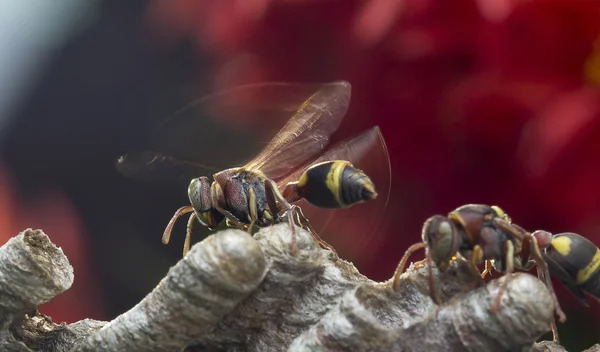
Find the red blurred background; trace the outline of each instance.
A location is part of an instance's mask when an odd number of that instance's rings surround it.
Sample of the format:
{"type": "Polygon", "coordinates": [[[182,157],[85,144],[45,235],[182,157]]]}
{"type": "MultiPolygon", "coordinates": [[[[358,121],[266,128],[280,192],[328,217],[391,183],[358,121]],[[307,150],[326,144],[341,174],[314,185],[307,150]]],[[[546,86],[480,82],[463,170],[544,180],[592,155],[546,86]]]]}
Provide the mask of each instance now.
{"type": "MultiPolygon", "coordinates": [[[[349,135],[379,124],[388,145],[392,170],[392,190],[384,221],[379,228],[384,235],[369,243],[368,256],[357,257],[356,266],[366,275],[377,280],[388,279],[407,246],[419,240],[423,220],[436,213],[443,214],[465,203],[499,204],[517,223],[530,230],[543,229],[554,232],[576,231],[600,245],[600,16],[600,2],[579,0],[456,0],[452,1],[258,0],[173,0],[158,2],[134,1],[135,5],[122,5],[115,1],[103,1],[95,11],[98,18],[75,39],[68,40],[14,116],[3,147],[4,172],[0,205],[5,213],[2,233],[7,239],[26,227],[42,227],[66,252],[75,268],[76,281],[73,289],[41,310],[57,319],[71,321],[86,317],[109,319],[138,301],[178,258],[180,246],[161,247],[159,238],[165,223],[186,196],[166,194],[120,178],[110,164],[118,154],[145,142],[137,125],[169,114],[184,105],[187,97],[260,81],[324,82],[343,79],[352,83],[352,102],[339,134],[349,135]],[[23,121],[35,124],[35,137],[23,121]],[[141,258],[154,258],[151,267],[141,258]],[[105,210],[118,202],[123,206],[105,210]]],[[[564,345],[578,351],[598,341],[600,305],[595,299],[587,310],[556,282],[559,297],[569,321],[559,327],[564,345]]]]}

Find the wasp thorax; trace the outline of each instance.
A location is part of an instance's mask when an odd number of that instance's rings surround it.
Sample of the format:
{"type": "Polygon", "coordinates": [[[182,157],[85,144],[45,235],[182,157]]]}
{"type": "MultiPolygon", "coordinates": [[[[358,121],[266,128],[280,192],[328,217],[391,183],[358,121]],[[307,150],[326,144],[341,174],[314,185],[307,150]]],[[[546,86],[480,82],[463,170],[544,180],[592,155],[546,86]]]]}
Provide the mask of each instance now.
{"type": "Polygon", "coordinates": [[[511,221],[511,219],[508,215],[503,209],[498,206],[492,205],[491,207],[495,214],[497,216],[508,221],[511,221]]]}
{"type": "Polygon", "coordinates": [[[201,177],[192,179],[188,188],[188,196],[191,204],[195,211],[199,213],[205,212],[212,209],[211,194],[211,185],[207,177],[201,177]]]}
{"type": "Polygon", "coordinates": [[[449,219],[439,214],[428,219],[425,223],[423,228],[422,237],[423,241],[428,245],[430,258],[434,261],[439,268],[443,269],[456,253],[458,250],[457,230],[449,219]]]}

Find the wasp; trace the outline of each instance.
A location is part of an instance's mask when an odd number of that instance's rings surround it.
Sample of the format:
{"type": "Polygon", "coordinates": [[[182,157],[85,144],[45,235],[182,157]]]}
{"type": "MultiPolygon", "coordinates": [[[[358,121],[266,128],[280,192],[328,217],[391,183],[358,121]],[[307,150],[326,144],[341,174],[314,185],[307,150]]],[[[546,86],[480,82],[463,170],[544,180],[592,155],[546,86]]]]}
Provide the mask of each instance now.
{"type": "Polygon", "coordinates": [[[579,300],[584,306],[590,306],[584,294],[586,292],[595,297],[600,299],[600,250],[596,245],[586,238],[578,234],[569,232],[552,235],[551,233],[541,230],[536,230],[532,234],[536,239],[549,269],[550,273],[568,288],[579,300]]]}
{"type": "MultiPolygon", "coordinates": [[[[201,99],[201,105],[231,99],[234,94],[263,92],[282,93],[286,98],[258,110],[266,120],[256,132],[265,131],[282,116],[286,116],[286,122],[255,157],[239,166],[227,168],[212,174],[212,182],[208,177],[204,165],[172,155],[167,152],[147,151],[130,153],[118,158],[117,168],[127,176],[143,177],[145,172],[163,171],[167,167],[179,168],[183,174],[194,174],[188,186],[189,204],[178,209],[167,225],[162,238],[164,245],[169,243],[174,224],[182,215],[189,214],[183,250],[183,256],[189,251],[192,231],[196,221],[212,231],[225,220],[226,225],[247,230],[251,233],[253,229],[288,221],[292,232],[292,252],[297,253],[295,225],[308,230],[321,245],[335,252],[332,246],[322,240],[308,220],[298,203],[304,201],[318,208],[341,209],[379,198],[374,183],[365,171],[353,165],[353,161],[368,164],[369,159],[379,160],[379,168],[387,168],[389,178],[389,159],[383,138],[378,127],[374,127],[349,140],[339,143],[328,149],[331,135],[337,130],[349,107],[351,87],[347,81],[337,81],[321,85],[297,103],[289,103],[297,98],[300,84],[265,83],[238,88],[212,95],[207,99],[201,99]]],[[[248,114],[246,118],[232,119],[230,114],[222,120],[247,126],[261,119],[252,116],[250,109],[237,109],[248,114]]],[[[243,135],[239,139],[229,130],[217,139],[219,144],[243,144],[243,135]]],[[[214,125],[212,120],[200,124],[204,129],[198,131],[207,137],[211,137],[206,130],[214,125]]],[[[384,203],[378,208],[385,208],[389,191],[389,179],[383,197],[384,203]]],[[[184,139],[171,136],[169,140],[185,144],[184,139]]],[[[183,124],[185,130],[193,125],[183,124]]],[[[161,128],[161,134],[170,133],[161,128]]]]}
{"type": "MultiPolygon", "coordinates": [[[[401,275],[407,263],[409,257],[417,250],[426,249],[426,261],[435,263],[439,270],[444,271],[448,268],[451,261],[460,256],[470,261],[471,266],[478,275],[477,264],[485,262],[485,269],[481,275],[483,279],[493,267],[498,272],[507,274],[507,279],[503,281],[491,306],[491,311],[497,311],[500,304],[500,299],[506,288],[510,275],[515,269],[527,271],[537,265],[538,275],[546,285],[553,298],[556,313],[562,323],[567,319],[561,308],[554,292],[547,266],[536,237],[526,231],[518,225],[514,224],[506,212],[499,207],[480,204],[469,204],[460,207],[451,212],[447,216],[437,215],[429,218],[424,224],[422,232],[422,242],[411,245],[399,263],[394,275],[393,284],[394,291],[398,289],[401,275]]],[[[432,269],[429,265],[429,275],[430,295],[436,303],[441,303],[433,287],[432,269]]],[[[554,323],[552,329],[556,342],[559,338],[554,323]]]]}

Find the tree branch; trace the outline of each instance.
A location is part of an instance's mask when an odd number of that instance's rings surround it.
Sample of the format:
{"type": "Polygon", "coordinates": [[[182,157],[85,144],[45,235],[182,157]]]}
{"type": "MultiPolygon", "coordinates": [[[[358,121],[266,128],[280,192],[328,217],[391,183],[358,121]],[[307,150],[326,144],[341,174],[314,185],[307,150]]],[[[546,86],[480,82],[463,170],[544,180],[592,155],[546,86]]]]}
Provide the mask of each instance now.
{"type": "Polygon", "coordinates": [[[36,307],[69,288],[73,280],[72,269],[61,250],[55,247],[41,231],[26,230],[0,248],[0,317],[4,323],[0,328],[0,349],[8,351],[165,351],[263,351],[267,350],[312,351],[507,351],[565,351],[559,346],[546,342],[534,344],[535,340],[548,331],[553,314],[552,300],[543,283],[530,274],[521,273],[511,276],[499,312],[491,312],[490,305],[504,276],[485,285],[465,260],[456,260],[444,274],[432,267],[433,281],[443,303],[439,307],[429,297],[428,264],[415,263],[403,274],[398,293],[392,290],[391,280],[381,283],[374,282],[359,273],[352,264],[319,247],[307,231],[296,229],[299,253],[291,255],[291,231],[286,223],[262,229],[253,237],[242,231],[230,229],[219,232],[192,247],[188,255],[175,265],[153,291],[132,309],[108,323],[88,319],[72,324],[55,324],[47,317],[35,311],[36,307]]]}
{"type": "Polygon", "coordinates": [[[259,245],[247,233],[229,229],[209,238],[200,245],[194,246],[185,258],[173,267],[157,287],[136,306],[101,329],[83,344],[77,347],[74,351],[177,351],[197,337],[207,333],[230,311],[260,284],[266,273],[266,262],[259,245]]]}
{"type": "Polygon", "coordinates": [[[70,287],[74,281],[73,269],[64,255],[61,249],[54,246],[43,232],[28,229],[11,239],[0,250],[0,310],[5,313],[16,314],[30,311],[47,302],[70,287]]]}

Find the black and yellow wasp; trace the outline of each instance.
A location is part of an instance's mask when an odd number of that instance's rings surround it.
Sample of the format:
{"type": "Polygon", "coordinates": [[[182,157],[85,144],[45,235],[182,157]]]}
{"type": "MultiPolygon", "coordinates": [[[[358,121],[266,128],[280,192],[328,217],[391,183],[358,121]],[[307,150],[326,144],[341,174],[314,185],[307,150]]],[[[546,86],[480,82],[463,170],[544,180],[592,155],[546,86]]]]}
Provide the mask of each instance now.
{"type": "Polygon", "coordinates": [[[153,174],[164,174],[168,169],[177,170],[179,178],[191,179],[188,188],[189,204],[178,209],[164,231],[163,243],[168,243],[174,223],[180,216],[190,213],[183,250],[184,256],[189,249],[191,231],[196,220],[213,231],[224,219],[228,225],[252,231],[254,227],[261,227],[287,221],[292,227],[292,251],[296,251],[294,223],[308,230],[323,246],[334,249],[319,237],[316,228],[322,233],[327,225],[335,225],[334,214],[306,216],[303,211],[311,208],[300,204],[306,202],[318,208],[339,209],[368,201],[368,206],[361,205],[358,211],[343,217],[343,223],[353,225],[359,219],[372,229],[376,227],[387,204],[390,184],[390,168],[386,145],[378,127],[368,129],[354,138],[329,146],[331,135],[338,129],[349,107],[351,91],[350,84],[344,80],[319,85],[294,83],[263,83],[243,86],[208,96],[190,105],[160,126],[157,131],[157,144],[152,151],[133,152],[120,157],[117,163],[118,170],[127,176],[137,178],[149,178],[153,174]],[[242,161],[250,153],[255,153],[256,142],[247,143],[249,136],[259,140],[271,139],[249,162],[242,161]],[[220,132],[223,124],[229,125],[224,133],[220,132]],[[225,168],[233,163],[243,166],[225,168]],[[206,176],[212,173],[213,182],[206,176]]]}
{"type": "MultiPolygon", "coordinates": [[[[460,257],[469,260],[475,274],[478,263],[485,263],[485,270],[481,275],[482,279],[493,269],[508,276],[501,285],[489,309],[496,312],[500,307],[500,300],[506,289],[510,276],[516,269],[526,271],[536,267],[538,276],[545,284],[551,294],[556,315],[560,322],[564,322],[566,317],[555,294],[550,277],[552,267],[548,264],[548,256],[543,254],[541,250],[548,247],[547,241],[534,234],[528,232],[514,222],[501,207],[482,204],[467,204],[457,208],[446,215],[434,215],[425,221],[422,232],[422,241],[409,247],[399,263],[393,278],[393,289],[398,290],[401,276],[410,256],[417,250],[426,249],[426,261],[433,262],[440,271],[445,271],[453,259],[460,257]]],[[[437,304],[441,303],[434,288],[431,265],[428,265],[429,275],[430,295],[437,304]]],[[[552,330],[555,342],[559,342],[556,324],[552,322],[552,330]]]]}

